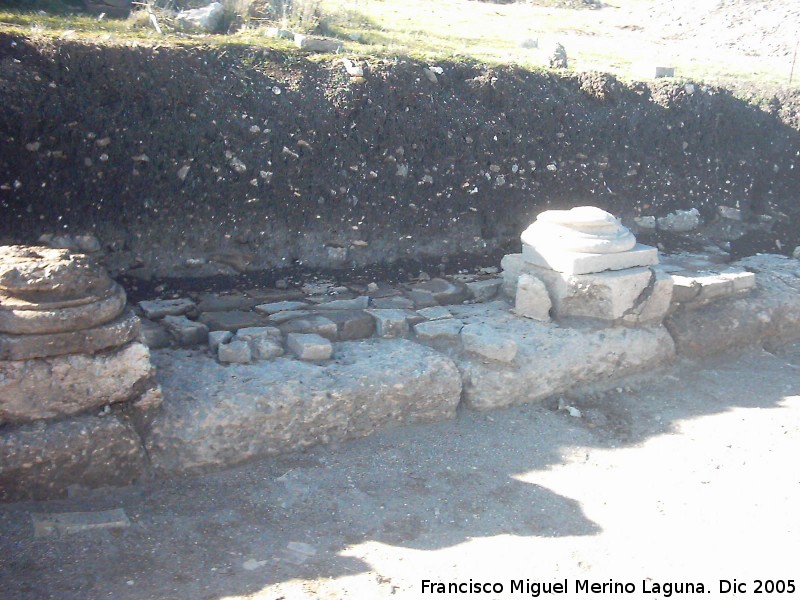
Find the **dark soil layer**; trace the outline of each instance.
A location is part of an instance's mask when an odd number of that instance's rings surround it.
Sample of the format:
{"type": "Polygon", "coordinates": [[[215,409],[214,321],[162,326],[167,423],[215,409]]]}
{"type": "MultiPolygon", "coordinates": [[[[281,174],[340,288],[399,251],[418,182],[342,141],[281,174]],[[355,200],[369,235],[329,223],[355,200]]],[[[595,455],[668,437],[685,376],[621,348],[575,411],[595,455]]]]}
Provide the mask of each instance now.
{"type": "Polygon", "coordinates": [[[427,261],[465,254],[487,254],[514,241],[540,210],[586,204],[601,206],[627,219],[696,207],[709,225],[715,221],[717,205],[738,206],[757,227],[753,249],[791,251],[798,242],[800,169],[795,167],[800,146],[800,97],[779,94],[757,105],[738,99],[726,90],[667,81],[628,86],[607,75],[534,72],[445,63],[434,84],[423,71],[425,65],[408,60],[374,61],[366,66],[365,82],[351,81],[339,60],[310,61],[304,57],[238,47],[192,49],[31,40],[0,34],[0,242],[34,242],[43,232],[94,233],[101,240],[113,273],[186,277],[226,275],[277,268],[345,268],[408,259],[427,261]]]}

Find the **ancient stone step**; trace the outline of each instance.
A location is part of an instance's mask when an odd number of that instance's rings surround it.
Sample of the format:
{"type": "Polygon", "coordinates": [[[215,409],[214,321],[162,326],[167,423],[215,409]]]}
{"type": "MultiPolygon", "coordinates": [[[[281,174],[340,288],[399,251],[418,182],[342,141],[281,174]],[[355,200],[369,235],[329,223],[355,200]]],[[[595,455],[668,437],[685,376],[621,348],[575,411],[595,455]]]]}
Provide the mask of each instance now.
{"type": "Polygon", "coordinates": [[[139,302],[139,306],[146,317],[150,319],[160,319],[166,316],[177,316],[182,315],[197,316],[198,313],[196,304],[190,298],[178,298],[176,299],[160,299],[144,301],[139,302]]]}
{"type": "Polygon", "coordinates": [[[200,314],[198,321],[206,325],[211,330],[218,331],[225,330],[234,332],[241,328],[256,327],[266,325],[266,318],[254,312],[237,310],[230,310],[232,311],[208,312],[200,314]]]}
{"type": "MultiPolygon", "coordinates": [[[[184,316],[170,316],[163,317],[161,322],[179,346],[189,346],[202,345],[208,342],[209,327],[204,323],[191,320],[184,316]]],[[[217,326],[216,330],[224,329],[217,326]]]]}
{"type": "Polygon", "coordinates": [[[330,359],[333,354],[333,348],[331,343],[328,339],[316,334],[290,333],[287,336],[287,347],[295,356],[301,360],[312,361],[324,361],[330,359]]]}
{"type": "Polygon", "coordinates": [[[428,281],[420,282],[411,286],[411,291],[422,291],[431,293],[438,304],[442,305],[451,304],[458,304],[469,298],[469,292],[466,286],[462,283],[439,278],[435,278],[428,281]]]}

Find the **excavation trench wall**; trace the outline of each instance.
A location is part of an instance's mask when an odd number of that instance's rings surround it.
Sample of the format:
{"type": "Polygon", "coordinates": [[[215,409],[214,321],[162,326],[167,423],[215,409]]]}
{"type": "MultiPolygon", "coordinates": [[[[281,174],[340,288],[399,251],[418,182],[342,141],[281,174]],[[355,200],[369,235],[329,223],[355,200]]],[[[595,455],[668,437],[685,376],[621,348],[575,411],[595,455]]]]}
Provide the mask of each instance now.
{"type": "MultiPolygon", "coordinates": [[[[742,255],[754,250],[791,252],[798,243],[798,95],[751,91],[749,103],[723,89],[673,80],[627,85],[607,75],[540,72],[443,62],[435,83],[422,71],[427,65],[407,59],[366,61],[364,82],[352,81],[337,58],[312,60],[304,56],[234,47],[184,48],[34,39],[0,34],[0,240],[5,243],[33,242],[43,233],[92,233],[97,235],[113,275],[189,277],[250,272],[283,267],[351,267],[411,258],[441,261],[466,253],[484,255],[513,241],[541,209],[593,203],[627,219],[639,215],[664,215],[675,209],[698,208],[707,223],[715,221],[717,205],[738,207],[760,230],[740,242],[742,255]]],[[[667,246],[692,242],[662,234],[658,240],[667,246]]]]}

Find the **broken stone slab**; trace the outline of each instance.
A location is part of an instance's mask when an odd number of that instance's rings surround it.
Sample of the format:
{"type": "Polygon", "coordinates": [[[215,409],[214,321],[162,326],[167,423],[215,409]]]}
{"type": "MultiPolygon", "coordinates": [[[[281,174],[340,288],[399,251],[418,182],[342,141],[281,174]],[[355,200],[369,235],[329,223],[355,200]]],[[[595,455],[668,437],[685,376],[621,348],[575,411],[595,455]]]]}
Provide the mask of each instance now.
{"type": "Polygon", "coordinates": [[[413,284],[410,289],[414,291],[430,292],[438,304],[442,305],[451,304],[458,304],[470,298],[470,295],[466,285],[460,282],[451,281],[440,278],[432,278],[434,279],[413,284]]]}
{"type": "Polygon", "coordinates": [[[373,298],[370,303],[371,307],[375,309],[381,309],[385,310],[396,309],[412,309],[415,307],[415,303],[412,299],[401,296],[389,296],[391,297],[373,298]]]}
{"type": "Polygon", "coordinates": [[[294,333],[307,334],[317,334],[329,340],[336,340],[338,331],[336,323],[330,319],[316,314],[310,314],[309,316],[292,319],[280,325],[280,331],[285,335],[294,333]]]}
{"type": "Polygon", "coordinates": [[[147,458],[140,439],[133,427],[112,414],[99,417],[92,415],[75,416],[59,421],[45,421],[0,429],[0,501],[42,500],[67,496],[67,489],[76,484],[88,488],[129,485],[146,475],[148,467],[147,458]]]}
{"type": "Polygon", "coordinates": [[[124,290],[115,283],[109,287],[105,296],[87,303],[59,308],[43,308],[35,306],[23,308],[17,308],[4,297],[0,305],[0,332],[15,334],[33,334],[60,333],[91,328],[112,320],[122,313],[126,304],[126,296],[124,290]]]}
{"type": "Polygon", "coordinates": [[[434,306],[432,307],[428,307],[417,310],[417,314],[428,320],[432,320],[449,319],[453,317],[452,313],[446,307],[438,306],[434,306]]]}
{"type": "Polygon", "coordinates": [[[466,282],[466,286],[473,299],[477,302],[487,302],[496,297],[502,283],[502,279],[498,278],[494,278],[490,279],[484,279],[470,282],[466,282]]]}
{"type": "Polygon", "coordinates": [[[110,510],[87,512],[48,513],[32,513],[31,516],[34,527],[34,538],[42,538],[51,537],[97,529],[113,529],[126,528],[130,526],[130,522],[124,510],[119,508],[110,510]]]}
{"type": "Polygon", "coordinates": [[[452,318],[424,322],[416,324],[413,328],[416,338],[421,341],[440,341],[455,342],[459,340],[459,335],[464,325],[462,321],[452,318]]]}
{"type": "Polygon", "coordinates": [[[756,276],[756,287],[746,296],[734,296],[694,308],[681,308],[668,316],[664,322],[675,342],[679,354],[692,357],[709,355],[732,348],[739,348],[761,343],[767,340],[775,344],[800,338],[800,261],[776,255],[760,255],[740,260],[730,266],[736,269],[752,271],[756,276]]]}
{"type": "MultiPolygon", "coordinates": [[[[208,342],[209,327],[204,323],[189,320],[186,316],[167,316],[163,318],[161,322],[173,338],[179,345],[184,346],[202,345],[208,342]]],[[[215,328],[217,330],[224,328],[215,328]]]]}
{"type": "Polygon", "coordinates": [[[639,268],[580,275],[569,275],[531,266],[525,270],[545,283],[553,306],[553,313],[556,318],[575,317],[585,317],[613,321],[622,318],[642,304],[649,297],[649,292],[657,277],[651,269],[639,268]]]}
{"type": "Polygon", "coordinates": [[[641,295],[633,307],[623,316],[622,320],[625,324],[634,325],[655,325],[661,323],[670,310],[673,297],[673,279],[668,273],[654,269],[654,275],[648,288],[641,295]]]}
{"type": "Polygon", "coordinates": [[[217,351],[218,360],[223,363],[231,363],[248,364],[253,360],[250,344],[248,342],[240,340],[234,340],[220,345],[219,344],[217,351]]]}
{"type": "Polygon", "coordinates": [[[313,52],[330,53],[337,53],[343,50],[344,46],[342,42],[336,39],[317,36],[312,36],[301,34],[294,34],[295,45],[299,48],[313,52]]]}
{"type": "Polygon", "coordinates": [[[75,354],[18,361],[0,361],[0,423],[18,423],[40,419],[46,419],[79,413],[90,409],[131,399],[142,393],[153,373],[148,348],[135,342],[121,348],[92,355],[75,354]]]}
{"type": "Polygon", "coordinates": [[[369,309],[365,311],[372,316],[375,322],[375,326],[376,334],[382,338],[394,338],[407,336],[410,330],[408,319],[409,313],[401,309],[369,309]]]}
{"type": "Polygon", "coordinates": [[[489,325],[478,323],[473,323],[462,327],[460,334],[462,343],[466,352],[474,354],[486,359],[506,363],[513,361],[518,351],[517,342],[512,338],[504,335],[489,325]]]}
{"type": "Polygon", "coordinates": [[[685,274],[677,273],[672,275],[674,286],[674,301],[678,303],[687,303],[702,304],[743,292],[746,292],[754,288],[756,283],[755,274],[747,271],[685,274]]]}
{"type": "Polygon", "coordinates": [[[282,301],[257,305],[254,310],[261,313],[271,315],[275,313],[279,313],[285,311],[295,311],[305,309],[309,307],[309,303],[298,301],[288,301],[282,301]]]}
{"type": "Polygon", "coordinates": [[[159,349],[171,346],[172,339],[168,332],[159,324],[142,317],[140,320],[140,331],[137,340],[152,349],[159,349]]]}
{"type": "Polygon", "coordinates": [[[290,333],[287,336],[287,347],[295,356],[301,360],[312,361],[322,361],[330,359],[333,353],[333,348],[331,343],[328,339],[316,334],[290,333]]]}
{"type": "Polygon", "coordinates": [[[140,322],[138,317],[128,310],[114,320],[102,325],[79,331],[48,334],[24,335],[0,334],[0,360],[15,361],[71,354],[85,354],[90,355],[105,349],[122,346],[137,338],[139,334],[140,322]]]}
{"type": "Polygon", "coordinates": [[[360,310],[368,308],[370,300],[369,296],[360,296],[350,299],[341,299],[326,301],[320,303],[313,308],[316,310],[323,310],[327,311],[336,310],[360,310]]]}
{"type": "Polygon", "coordinates": [[[228,331],[211,331],[208,336],[208,342],[209,348],[212,353],[217,353],[218,349],[221,344],[227,344],[233,337],[233,333],[228,331]]]}
{"type": "Polygon", "coordinates": [[[372,316],[361,310],[336,310],[331,312],[319,311],[320,315],[333,321],[337,327],[337,339],[340,341],[363,339],[371,337],[375,331],[375,322],[372,316]]]}
{"type": "Polygon", "coordinates": [[[487,361],[481,356],[466,354],[456,358],[464,383],[464,400],[467,407],[477,410],[490,410],[511,405],[538,401],[556,394],[561,394],[579,385],[592,383],[656,367],[673,359],[675,355],[675,347],[669,334],[663,326],[636,328],[617,327],[595,330],[587,328],[562,328],[532,320],[522,319],[497,311],[482,318],[485,327],[491,328],[498,339],[514,342],[517,347],[516,357],[512,362],[487,361]]]}
{"type": "Polygon", "coordinates": [[[428,422],[454,418],[461,392],[461,379],[453,361],[439,353],[411,341],[372,339],[337,344],[337,358],[322,365],[283,357],[244,365],[221,365],[211,358],[182,352],[163,352],[156,355],[157,376],[162,386],[165,400],[155,419],[143,436],[155,469],[160,473],[176,473],[226,467],[260,457],[292,451],[335,440],[362,437],[391,424],[428,422]]]}
{"type": "Polygon", "coordinates": [[[210,312],[200,314],[199,321],[207,326],[211,330],[219,330],[236,331],[243,328],[258,327],[265,324],[266,319],[257,313],[247,311],[235,310],[230,311],[210,312]]]}
{"type": "Polygon", "coordinates": [[[179,298],[177,299],[159,299],[139,302],[139,306],[146,318],[157,320],[169,315],[174,316],[186,315],[193,316],[197,316],[197,306],[190,298],[179,298]]]}
{"type": "Polygon", "coordinates": [[[515,313],[521,316],[534,319],[541,321],[549,321],[552,304],[547,287],[543,281],[539,278],[527,273],[523,273],[518,277],[517,290],[515,296],[515,313]]]}
{"type": "Polygon", "coordinates": [[[535,248],[527,244],[523,244],[522,257],[527,263],[569,275],[577,275],[629,269],[658,264],[658,250],[654,247],[638,243],[629,251],[604,254],[572,252],[549,248],[535,248]]]}

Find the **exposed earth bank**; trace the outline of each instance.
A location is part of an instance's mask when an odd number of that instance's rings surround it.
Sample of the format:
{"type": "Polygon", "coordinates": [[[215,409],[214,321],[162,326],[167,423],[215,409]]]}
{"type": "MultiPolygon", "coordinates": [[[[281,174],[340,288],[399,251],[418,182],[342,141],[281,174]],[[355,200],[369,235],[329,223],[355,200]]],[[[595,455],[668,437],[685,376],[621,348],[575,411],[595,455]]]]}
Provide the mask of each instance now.
{"type": "Polygon", "coordinates": [[[0,34],[0,141],[0,243],[31,243],[44,233],[93,233],[101,240],[107,265],[115,275],[193,277],[236,274],[279,268],[349,268],[404,259],[443,261],[467,253],[487,255],[517,240],[520,232],[542,209],[594,203],[631,221],[636,216],[662,216],[676,209],[698,209],[706,225],[705,236],[639,232],[641,241],[660,242],[665,249],[714,243],[738,256],[760,251],[791,253],[800,240],[795,199],[800,180],[797,158],[800,93],[740,91],[751,103],[723,89],[674,80],[628,85],[607,75],[525,71],[518,68],[493,68],[457,63],[429,65],[408,60],[369,60],[363,80],[351,79],[339,59],[318,59],[240,47],[184,48],[32,39],[0,34]],[[743,221],[719,220],[718,205],[740,208],[743,221]]]}

